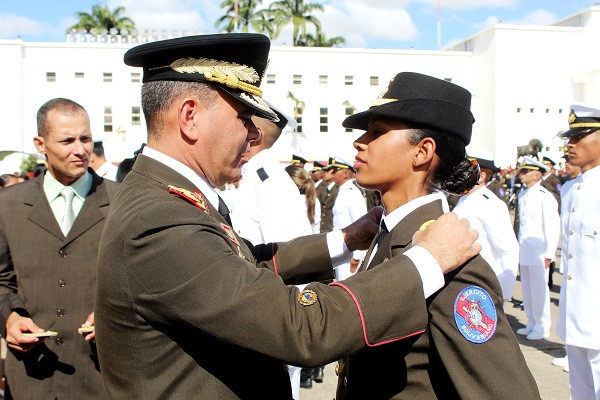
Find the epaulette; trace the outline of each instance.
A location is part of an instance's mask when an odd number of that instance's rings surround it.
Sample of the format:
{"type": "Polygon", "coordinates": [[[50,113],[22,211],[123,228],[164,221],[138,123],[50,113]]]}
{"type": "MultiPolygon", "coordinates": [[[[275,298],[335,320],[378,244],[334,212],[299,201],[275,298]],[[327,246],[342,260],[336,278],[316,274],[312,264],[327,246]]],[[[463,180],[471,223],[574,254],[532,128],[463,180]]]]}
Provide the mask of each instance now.
{"type": "Polygon", "coordinates": [[[211,214],[206,204],[204,197],[201,192],[197,190],[193,192],[189,190],[183,188],[179,188],[169,185],[168,187],[169,193],[173,194],[181,198],[197,207],[208,214],[211,214]]]}
{"type": "Polygon", "coordinates": [[[256,171],[259,177],[263,182],[269,178],[269,177],[264,168],[261,168],[256,171]]]}

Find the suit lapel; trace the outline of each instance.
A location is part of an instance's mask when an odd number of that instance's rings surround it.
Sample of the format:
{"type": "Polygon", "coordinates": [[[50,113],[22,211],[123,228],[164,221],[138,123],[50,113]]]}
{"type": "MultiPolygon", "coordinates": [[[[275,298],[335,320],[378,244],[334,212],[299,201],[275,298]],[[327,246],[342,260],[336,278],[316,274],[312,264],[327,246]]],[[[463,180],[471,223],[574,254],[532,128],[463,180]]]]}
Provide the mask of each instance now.
{"type": "Polygon", "coordinates": [[[31,186],[25,194],[24,206],[29,208],[28,219],[40,227],[61,240],[63,240],[64,236],[56,219],[48,201],[45,193],[43,189],[43,181],[44,175],[42,174],[35,178],[35,185],[31,186]]]}

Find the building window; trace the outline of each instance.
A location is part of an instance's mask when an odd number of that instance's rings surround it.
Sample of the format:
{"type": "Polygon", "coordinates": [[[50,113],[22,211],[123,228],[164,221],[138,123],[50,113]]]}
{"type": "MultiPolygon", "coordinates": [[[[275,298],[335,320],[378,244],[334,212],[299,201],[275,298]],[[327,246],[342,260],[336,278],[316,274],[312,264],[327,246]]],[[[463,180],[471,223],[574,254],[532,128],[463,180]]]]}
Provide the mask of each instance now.
{"type": "Polygon", "coordinates": [[[113,131],[113,127],[112,122],[113,122],[112,117],[112,107],[108,106],[107,106],[105,107],[104,108],[104,132],[111,132],[113,131]]]}
{"type": "Polygon", "coordinates": [[[559,115],[560,114],[564,111],[563,110],[561,107],[558,111],[559,115]]]}
{"type": "MultiPolygon", "coordinates": [[[[349,107],[346,107],[345,109],[345,113],[346,117],[353,115],[354,111],[353,108],[349,107]]],[[[345,128],[345,132],[351,133],[354,130],[351,128],[345,128]]]]}
{"type": "Polygon", "coordinates": [[[302,84],[302,75],[293,75],[293,84],[298,85],[302,84]]]}
{"type": "Polygon", "coordinates": [[[320,108],[320,132],[328,132],[328,108],[320,108]]]}
{"type": "Polygon", "coordinates": [[[132,74],[131,72],[131,81],[132,83],[136,83],[141,82],[141,74],[137,72],[133,72],[132,74]]]}
{"type": "Polygon", "coordinates": [[[267,84],[275,84],[276,82],[276,75],[274,74],[268,74],[267,77],[267,84]]]}
{"type": "Polygon", "coordinates": [[[516,110],[517,113],[520,113],[521,111],[521,107],[518,107],[516,110]]]}
{"type": "Polygon", "coordinates": [[[296,115],[295,117],[297,124],[296,132],[302,132],[302,111],[303,111],[301,107],[296,107],[296,115]]]}
{"type": "Polygon", "coordinates": [[[112,73],[108,72],[104,72],[106,73],[103,73],[103,81],[106,82],[112,82],[112,73]]]}
{"type": "Polygon", "coordinates": [[[345,85],[353,85],[353,76],[346,75],[345,78],[345,85]]]}
{"type": "Polygon", "coordinates": [[[132,109],[132,125],[141,125],[141,118],[140,107],[138,106],[133,106],[132,109]]]}
{"type": "Polygon", "coordinates": [[[328,75],[319,75],[319,83],[322,84],[327,84],[328,80],[328,75]]]}
{"type": "Polygon", "coordinates": [[[74,75],[76,79],[83,79],[84,77],[84,73],[82,72],[75,72],[74,75]]]}
{"type": "Polygon", "coordinates": [[[546,108],[546,113],[549,114],[550,113],[550,109],[548,108],[546,108]]]}
{"type": "Polygon", "coordinates": [[[46,81],[49,82],[56,82],[56,73],[54,72],[47,72],[46,75],[46,81]]]}
{"type": "Polygon", "coordinates": [[[373,86],[378,86],[379,84],[379,77],[377,76],[370,76],[370,85],[373,86]]]}

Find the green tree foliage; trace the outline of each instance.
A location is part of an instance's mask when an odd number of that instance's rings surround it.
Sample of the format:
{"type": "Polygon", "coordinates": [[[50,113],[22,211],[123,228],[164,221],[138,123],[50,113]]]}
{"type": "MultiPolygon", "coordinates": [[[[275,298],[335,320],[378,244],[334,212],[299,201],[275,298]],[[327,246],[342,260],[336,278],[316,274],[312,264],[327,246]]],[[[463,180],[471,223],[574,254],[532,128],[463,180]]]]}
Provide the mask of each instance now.
{"type": "Polygon", "coordinates": [[[234,32],[236,29],[236,19],[237,21],[237,31],[248,32],[251,27],[258,31],[257,25],[263,17],[260,15],[261,11],[256,11],[257,6],[263,1],[261,0],[225,0],[221,3],[220,7],[226,11],[225,15],[221,16],[215,23],[216,28],[222,27],[223,30],[227,32],[234,32]],[[236,1],[238,4],[237,17],[235,10],[235,5],[236,1]]]}
{"type": "MultiPolygon", "coordinates": [[[[293,45],[298,46],[301,36],[306,36],[306,30],[307,24],[313,25],[319,32],[321,28],[321,23],[312,13],[315,11],[324,11],[324,6],[318,3],[305,3],[304,0],[280,0],[272,3],[268,10],[273,20],[277,27],[277,35],[281,30],[281,28],[291,22],[293,25],[293,45]]],[[[276,40],[277,36],[271,38],[276,40]]]]}
{"type": "Polygon", "coordinates": [[[126,30],[129,32],[135,30],[135,24],[132,19],[123,15],[125,11],[125,7],[116,7],[112,12],[105,4],[101,3],[92,7],[91,13],[81,12],[77,12],[76,14],[79,20],[76,24],[67,29],[67,34],[74,30],[80,30],[82,29],[88,32],[92,32],[94,30],[105,30],[109,32],[114,28],[120,34],[122,30],[126,30]]]}
{"type": "Polygon", "coordinates": [[[337,47],[346,44],[346,41],[344,37],[338,36],[330,38],[326,38],[325,34],[318,28],[315,35],[308,33],[301,36],[298,42],[297,46],[312,47],[337,47]]]}

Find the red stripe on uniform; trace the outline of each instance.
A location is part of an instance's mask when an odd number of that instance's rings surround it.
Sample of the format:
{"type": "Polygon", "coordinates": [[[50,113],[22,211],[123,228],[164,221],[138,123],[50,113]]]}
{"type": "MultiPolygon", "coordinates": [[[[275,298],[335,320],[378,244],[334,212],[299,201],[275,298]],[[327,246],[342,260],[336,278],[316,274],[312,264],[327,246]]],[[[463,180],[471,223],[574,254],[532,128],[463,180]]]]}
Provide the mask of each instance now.
{"type": "Polygon", "coordinates": [[[276,258],[275,249],[275,243],[272,243],[272,257],[274,269],[274,272],[278,275],[279,275],[276,258]]]}

